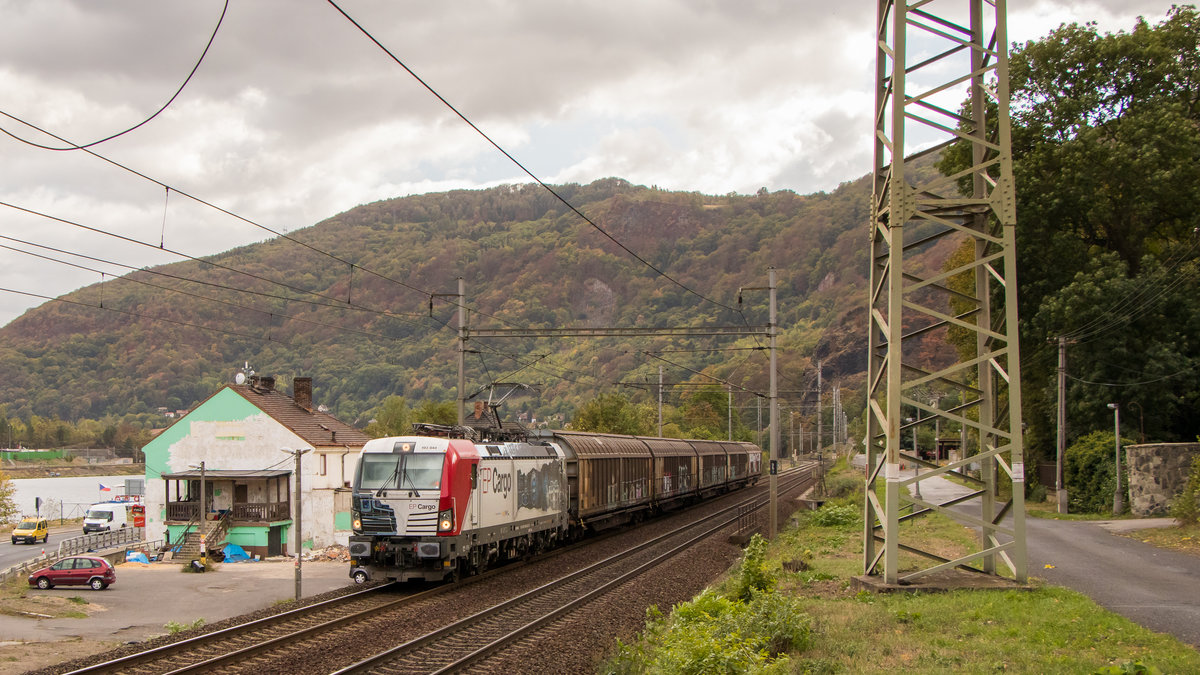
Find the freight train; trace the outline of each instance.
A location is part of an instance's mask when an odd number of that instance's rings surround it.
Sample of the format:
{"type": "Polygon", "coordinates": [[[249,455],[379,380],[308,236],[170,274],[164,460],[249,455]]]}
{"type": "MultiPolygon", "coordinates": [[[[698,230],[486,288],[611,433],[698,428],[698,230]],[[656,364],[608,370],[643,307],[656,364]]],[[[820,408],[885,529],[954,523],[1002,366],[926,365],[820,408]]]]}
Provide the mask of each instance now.
{"type": "Polygon", "coordinates": [[[359,584],[372,580],[454,580],[506,561],[531,556],[594,531],[632,522],[758,482],[762,469],[762,451],[751,443],[658,438],[563,431],[532,431],[520,439],[492,441],[454,437],[453,428],[425,426],[420,433],[439,433],[374,439],[363,446],[353,481],[350,577],[359,584]]]}

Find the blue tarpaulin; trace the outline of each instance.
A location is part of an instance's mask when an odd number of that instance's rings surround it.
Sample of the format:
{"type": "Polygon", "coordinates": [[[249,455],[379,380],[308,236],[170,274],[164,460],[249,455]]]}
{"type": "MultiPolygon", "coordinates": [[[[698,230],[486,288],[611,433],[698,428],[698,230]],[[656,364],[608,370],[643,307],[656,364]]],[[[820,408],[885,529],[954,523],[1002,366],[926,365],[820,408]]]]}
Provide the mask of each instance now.
{"type": "Polygon", "coordinates": [[[126,554],[126,562],[134,562],[147,563],[149,562],[148,558],[144,553],[137,551],[128,551],[126,554]]]}
{"type": "Polygon", "coordinates": [[[232,562],[255,561],[252,557],[248,555],[242,547],[232,544],[226,544],[222,551],[225,562],[232,562]]]}

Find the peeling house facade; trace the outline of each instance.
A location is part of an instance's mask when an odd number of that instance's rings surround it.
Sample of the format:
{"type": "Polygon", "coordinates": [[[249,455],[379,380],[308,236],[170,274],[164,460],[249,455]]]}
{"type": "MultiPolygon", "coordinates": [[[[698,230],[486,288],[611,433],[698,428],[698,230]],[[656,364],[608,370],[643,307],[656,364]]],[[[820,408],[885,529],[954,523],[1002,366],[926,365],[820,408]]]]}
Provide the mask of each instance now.
{"type": "Polygon", "coordinates": [[[312,449],[300,456],[300,509],[301,549],[323,548],[335,544],[346,544],[350,533],[350,484],[357,454],[369,436],[313,406],[311,378],[295,377],[291,397],[276,389],[274,378],[252,376],[247,383],[226,385],[174,423],[143,448],[146,463],[145,492],[147,537],[178,541],[185,531],[197,531],[201,521],[201,507],[210,550],[229,542],[263,557],[293,554],[297,508],[295,496],[296,456],[284,450],[312,449]]]}

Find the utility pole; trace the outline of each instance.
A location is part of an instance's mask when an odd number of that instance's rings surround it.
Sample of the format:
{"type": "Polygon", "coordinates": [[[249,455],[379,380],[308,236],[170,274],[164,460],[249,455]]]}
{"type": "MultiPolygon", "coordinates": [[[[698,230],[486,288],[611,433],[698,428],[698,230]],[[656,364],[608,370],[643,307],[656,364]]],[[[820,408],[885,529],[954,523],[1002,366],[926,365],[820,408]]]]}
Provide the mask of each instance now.
{"type": "Polygon", "coordinates": [[[465,364],[466,344],[468,337],[466,322],[465,289],[465,280],[460,275],[457,279],[457,293],[434,293],[429,295],[429,316],[433,317],[433,304],[434,298],[454,298],[458,308],[457,334],[458,368],[456,387],[456,413],[458,426],[463,426],[465,422],[465,364]]]}
{"type": "Polygon", "coordinates": [[[822,382],[823,372],[823,360],[818,362],[817,381],[817,420],[816,451],[821,453],[822,447],[823,422],[822,417],[822,400],[823,386],[822,382]]]}
{"type": "Polygon", "coordinates": [[[1113,508],[1113,516],[1119,516],[1123,511],[1123,499],[1121,475],[1121,465],[1120,408],[1118,403],[1110,403],[1106,406],[1114,411],[1115,438],[1115,474],[1116,484],[1114,493],[1113,508]]]}
{"type": "Polygon", "coordinates": [[[658,371],[659,380],[658,385],[658,437],[662,438],[663,414],[663,366],[659,364],[658,371]]]}
{"type": "Polygon", "coordinates": [[[1057,387],[1058,403],[1057,407],[1056,464],[1056,489],[1057,511],[1064,514],[1068,512],[1068,496],[1064,483],[1063,461],[1066,445],[1066,347],[1068,343],[1065,337],[1058,336],[1058,349],[1057,387]]]}
{"type": "Polygon", "coordinates": [[[769,385],[770,409],[769,414],[770,420],[771,468],[769,479],[769,538],[774,540],[778,531],[778,479],[777,474],[779,458],[779,417],[777,389],[776,339],[777,327],[776,304],[776,271],[774,267],[769,267],[769,347],[770,353],[769,364],[770,370],[769,385]]]}
{"type": "MultiPolygon", "coordinates": [[[[935,427],[934,460],[936,463],[940,458],[940,434],[941,418],[940,414],[935,416],[935,427]]],[[[940,401],[944,394],[935,394],[934,399],[932,402],[935,408],[940,412],[940,401]]]]}
{"type": "MultiPolygon", "coordinates": [[[[465,358],[467,337],[465,291],[465,280],[460,275],[457,279],[458,324],[458,353],[457,396],[457,422],[459,426],[465,426],[465,358]]],[[[297,586],[297,595],[299,592],[299,586],[297,586]]]]}
{"type": "Polygon", "coordinates": [[[199,465],[200,473],[199,517],[200,525],[200,532],[202,539],[205,535],[205,527],[207,518],[205,462],[201,461],[199,465]]]}
{"type": "Polygon", "coordinates": [[[301,479],[302,473],[301,458],[303,454],[310,452],[312,448],[293,449],[289,447],[281,447],[280,451],[294,455],[295,461],[294,476],[295,474],[293,514],[294,522],[295,572],[294,576],[295,588],[295,601],[300,602],[302,595],[301,553],[302,539],[301,529],[302,499],[301,479]]]}
{"type": "MultiPolygon", "coordinates": [[[[756,395],[755,400],[756,400],[757,422],[757,434],[756,439],[758,447],[762,448],[762,416],[761,401],[762,399],[761,395],[756,395]]],[[[661,435],[661,429],[660,431],[660,437],[661,435]]]]}
{"type": "Polygon", "coordinates": [[[790,449],[790,455],[794,456],[800,453],[797,445],[797,441],[795,429],[795,411],[789,411],[790,429],[790,441],[789,445],[790,449]]]}
{"type": "Polygon", "coordinates": [[[732,441],[732,386],[727,384],[727,416],[728,438],[727,440],[732,441]]]}

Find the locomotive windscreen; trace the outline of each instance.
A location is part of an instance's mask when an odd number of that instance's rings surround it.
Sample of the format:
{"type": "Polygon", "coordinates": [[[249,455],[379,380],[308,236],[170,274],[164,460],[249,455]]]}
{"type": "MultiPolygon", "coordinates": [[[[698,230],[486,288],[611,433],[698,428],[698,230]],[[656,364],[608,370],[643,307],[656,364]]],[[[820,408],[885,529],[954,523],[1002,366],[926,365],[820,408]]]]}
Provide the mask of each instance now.
{"type": "Polygon", "coordinates": [[[438,490],[442,474],[443,454],[398,454],[364,453],[361,457],[358,473],[358,488],[364,490],[438,490]]]}

